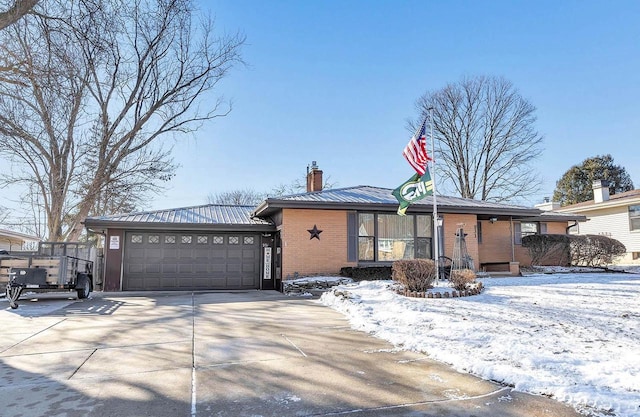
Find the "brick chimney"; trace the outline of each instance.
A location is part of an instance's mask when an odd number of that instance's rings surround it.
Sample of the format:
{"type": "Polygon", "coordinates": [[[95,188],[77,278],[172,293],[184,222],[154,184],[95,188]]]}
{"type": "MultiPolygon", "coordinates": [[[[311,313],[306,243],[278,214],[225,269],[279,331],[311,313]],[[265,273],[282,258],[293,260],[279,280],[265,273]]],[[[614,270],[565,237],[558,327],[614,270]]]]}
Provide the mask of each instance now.
{"type": "Polygon", "coordinates": [[[318,169],[317,162],[313,161],[311,165],[307,167],[307,192],[322,191],[323,185],[323,171],[318,169]]]}
{"type": "Polygon", "coordinates": [[[610,195],[609,194],[609,185],[608,181],[604,180],[594,180],[592,186],[593,187],[594,201],[596,204],[601,203],[609,200],[610,195]]]}

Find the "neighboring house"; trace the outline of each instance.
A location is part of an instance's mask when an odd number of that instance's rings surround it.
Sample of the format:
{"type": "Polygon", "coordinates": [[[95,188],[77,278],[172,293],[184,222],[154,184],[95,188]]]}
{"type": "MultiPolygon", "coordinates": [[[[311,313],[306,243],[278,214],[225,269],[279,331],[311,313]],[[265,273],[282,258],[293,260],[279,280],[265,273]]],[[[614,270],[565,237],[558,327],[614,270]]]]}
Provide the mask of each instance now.
{"type": "Polygon", "coordinates": [[[571,205],[559,208],[557,202],[553,208],[555,213],[572,213],[585,216],[588,221],[579,224],[571,228],[571,233],[583,235],[588,234],[604,235],[616,239],[625,245],[627,252],[623,257],[617,259],[616,263],[621,265],[640,264],[640,190],[632,190],[618,194],[610,195],[607,181],[602,180],[593,181],[594,200],[571,205]]]}
{"type": "Polygon", "coordinates": [[[20,251],[28,249],[27,246],[32,245],[36,245],[40,240],[38,237],[25,234],[4,229],[0,229],[0,250],[13,251],[20,251]]]}
{"type": "MultiPolygon", "coordinates": [[[[105,269],[104,290],[109,291],[129,290],[206,289],[280,289],[281,280],[310,275],[336,275],[344,267],[389,265],[397,259],[433,258],[433,200],[429,197],[411,205],[405,217],[397,215],[398,204],[390,189],[367,186],[322,190],[322,171],[315,167],[308,173],[306,193],[267,199],[256,207],[211,205],[101,217],[86,218],[85,225],[88,231],[105,235],[105,269]]],[[[438,196],[440,254],[453,258],[457,231],[463,229],[466,248],[476,270],[519,272],[519,265],[531,263],[526,250],[520,246],[521,236],[532,233],[566,233],[568,222],[585,218],[574,214],[544,213],[539,209],[452,197],[438,196]]]]}

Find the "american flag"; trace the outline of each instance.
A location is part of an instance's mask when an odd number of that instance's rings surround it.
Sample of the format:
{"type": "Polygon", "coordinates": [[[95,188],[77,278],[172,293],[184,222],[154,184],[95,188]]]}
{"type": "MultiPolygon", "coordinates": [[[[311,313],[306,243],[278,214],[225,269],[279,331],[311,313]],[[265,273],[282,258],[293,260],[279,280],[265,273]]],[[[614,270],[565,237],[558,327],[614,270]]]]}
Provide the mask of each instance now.
{"type": "Polygon", "coordinates": [[[403,152],[404,157],[420,176],[425,175],[427,161],[432,160],[427,154],[426,147],[426,118],[420,128],[409,141],[403,152]]]}

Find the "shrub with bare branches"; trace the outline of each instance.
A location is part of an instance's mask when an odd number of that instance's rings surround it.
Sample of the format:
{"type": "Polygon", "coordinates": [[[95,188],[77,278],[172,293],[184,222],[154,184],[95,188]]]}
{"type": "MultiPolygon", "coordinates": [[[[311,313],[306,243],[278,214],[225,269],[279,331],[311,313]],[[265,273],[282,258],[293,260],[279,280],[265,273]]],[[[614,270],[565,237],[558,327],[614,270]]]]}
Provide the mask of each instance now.
{"type": "Polygon", "coordinates": [[[535,234],[522,237],[522,246],[528,249],[532,265],[549,265],[568,266],[570,262],[569,250],[570,242],[570,236],[561,234],[535,234]]]}
{"type": "Polygon", "coordinates": [[[410,260],[399,260],[394,262],[392,268],[392,279],[397,282],[403,285],[406,290],[419,292],[423,292],[433,287],[433,283],[436,277],[436,269],[434,261],[425,259],[414,259],[410,260]]]}
{"type": "Polygon", "coordinates": [[[476,275],[474,271],[469,269],[463,269],[459,270],[452,270],[449,279],[452,285],[456,290],[461,291],[467,289],[467,286],[475,281],[476,275]]]}
{"type": "Polygon", "coordinates": [[[618,240],[601,235],[579,235],[577,236],[571,236],[570,245],[570,252],[572,265],[586,266],[591,267],[605,266],[612,263],[615,258],[622,255],[626,252],[626,247],[618,240]]]}

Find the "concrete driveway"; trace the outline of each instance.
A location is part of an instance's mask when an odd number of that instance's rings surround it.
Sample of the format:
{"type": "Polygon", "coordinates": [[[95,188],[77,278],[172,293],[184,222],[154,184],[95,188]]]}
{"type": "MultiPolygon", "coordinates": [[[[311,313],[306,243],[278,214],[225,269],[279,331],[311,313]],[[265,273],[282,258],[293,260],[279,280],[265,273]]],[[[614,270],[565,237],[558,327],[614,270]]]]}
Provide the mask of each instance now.
{"type": "Polygon", "coordinates": [[[514,392],[509,388],[460,373],[421,354],[397,351],[386,342],[353,330],[342,315],[310,299],[292,298],[270,291],[204,293],[100,293],[87,300],[68,299],[63,295],[44,295],[36,302],[22,300],[19,310],[9,310],[7,300],[0,300],[0,322],[3,328],[0,343],[0,413],[3,417],[60,416],[152,416],[156,417],[197,416],[468,416],[532,416],[577,417],[577,412],[551,399],[514,392]]]}

